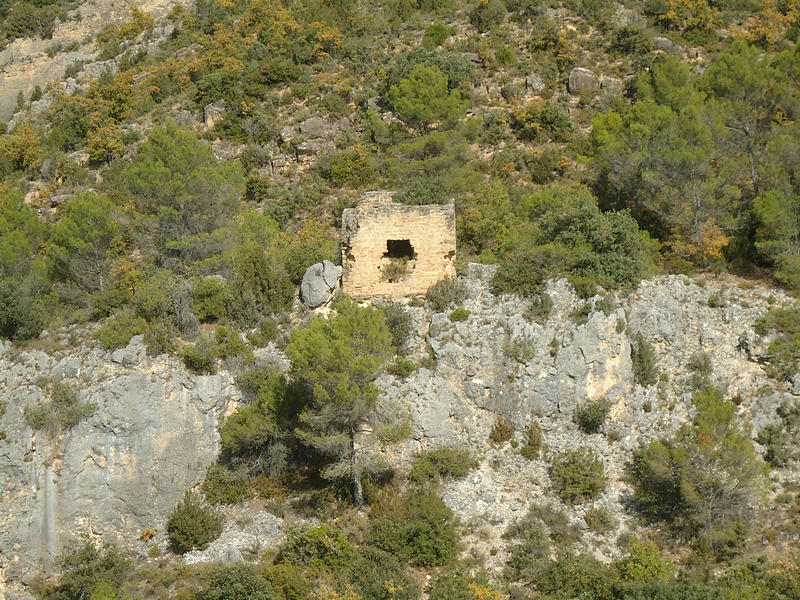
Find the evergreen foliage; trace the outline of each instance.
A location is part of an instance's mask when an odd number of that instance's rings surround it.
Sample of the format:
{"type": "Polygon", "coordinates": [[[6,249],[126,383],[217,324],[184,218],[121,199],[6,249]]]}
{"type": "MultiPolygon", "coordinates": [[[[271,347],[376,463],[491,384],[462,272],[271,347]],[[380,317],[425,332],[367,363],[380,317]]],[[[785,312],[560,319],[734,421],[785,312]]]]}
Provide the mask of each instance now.
{"type": "Polygon", "coordinates": [[[694,400],[697,411],[693,423],[683,426],[674,437],[643,446],[635,453],[631,472],[636,498],[643,512],[652,519],[664,522],[681,532],[696,538],[703,549],[714,554],[738,553],[752,517],[760,508],[765,488],[767,468],[756,456],[752,441],[736,423],[736,406],[723,398],[719,389],[709,388],[695,392],[694,400]]]}
{"type": "Polygon", "coordinates": [[[441,447],[426,452],[415,457],[412,467],[408,478],[418,484],[423,484],[429,481],[435,482],[444,477],[463,477],[472,469],[477,466],[477,462],[467,450],[455,447],[441,447]]]}
{"type": "Polygon", "coordinates": [[[324,478],[346,480],[352,488],[354,502],[359,506],[364,505],[361,476],[381,469],[382,465],[372,451],[382,441],[407,435],[406,419],[378,404],[378,395],[373,383],[381,368],[394,352],[391,336],[382,312],[371,308],[361,308],[350,300],[337,302],[335,315],[328,319],[314,318],[304,327],[293,330],[286,352],[292,362],[291,373],[312,391],[313,401],[300,413],[298,431],[301,440],[321,453],[330,461],[323,471],[324,478]],[[366,436],[365,425],[370,425],[370,434],[366,436]]]}
{"type": "Polygon", "coordinates": [[[371,520],[366,536],[366,542],[393,555],[403,562],[410,561],[416,565],[428,568],[447,564],[455,558],[456,554],[457,537],[453,513],[438,496],[423,488],[409,491],[403,496],[401,504],[396,511],[377,516],[371,520]]]}
{"type": "Polygon", "coordinates": [[[96,404],[89,402],[81,403],[75,390],[63,382],[54,382],[50,390],[50,399],[42,404],[34,407],[30,407],[25,410],[25,419],[27,424],[35,430],[42,430],[52,437],[61,432],[67,431],[93,414],[96,409],[96,404]]]}
{"type": "Polygon", "coordinates": [[[550,477],[556,492],[563,501],[571,504],[586,502],[597,498],[605,491],[606,479],[602,460],[592,449],[567,450],[554,457],[550,472],[550,477]]]}
{"type": "Polygon", "coordinates": [[[576,406],[573,415],[573,420],[584,433],[598,433],[603,426],[609,413],[611,406],[611,402],[604,398],[600,398],[593,400],[588,400],[576,406]]]}
{"type": "Polygon", "coordinates": [[[192,550],[203,550],[213,541],[219,537],[223,529],[223,516],[214,509],[207,505],[194,493],[187,491],[182,499],[169,515],[166,526],[166,530],[172,549],[177,553],[182,554],[192,550]]]}
{"type": "Polygon", "coordinates": [[[638,384],[647,387],[656,384],[658,372],[655,361],[655,353],[653,348],[641,332],[637,332],[631,345],[631,359],[634,376],[638,384]]]}

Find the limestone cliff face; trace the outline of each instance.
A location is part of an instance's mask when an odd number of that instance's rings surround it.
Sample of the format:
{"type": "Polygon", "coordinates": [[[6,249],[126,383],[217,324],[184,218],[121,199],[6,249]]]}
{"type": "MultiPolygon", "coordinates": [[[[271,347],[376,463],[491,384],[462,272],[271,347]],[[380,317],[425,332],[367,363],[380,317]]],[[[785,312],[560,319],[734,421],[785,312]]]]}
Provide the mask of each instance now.
{"type": "MultiPolygon", "coordinates": [[[[564,280],[547,283],[554,310],[539,322],[525,315],[530,301],[511,296],[497,297],[490,292],[491,267],[472,265],[464,280],[469,293],[462,306],[471,313],[465,321],[452,322],[447,314],[409,305],[417,332],[409,343],[411,359],[435,356],[435,366],[421,368],[405,379],[385,374],[378,381],[384,403],[405,405],[415,419],[411,438],[393,450],[392,458],[399,466],[417,450],[449,444],[469,447],[482,462],[472,475],[446,484],[443,499],[467,524],[467,547],[489,568],[501,568],[507,555],[501,533],[533,503],[555,502],[547,468],[554,452],[589,446],[602,457],[610,484],[595,505],[611,510],[620,519],[620,528],[606,535],[585,532],[585,550],[606,558],[619,555],[616,538],[621,529],[639,527],[624,508],[629,491],[622,474],[637,444],[666,435],[685,424],[692,414],[689,360],[697,351],[709,353],[712,382],[726,387],[728,397],[738,397],[741,422],[755,434],[762,426],[778,420],[776,409],[783,400],[797,402],[800,388],[768,378],[762,360],[768,343],[753,332],[754,322],[771,307],[789,299],[780,290],[743,289],[724,279],[693,280],[679,275],[644,280],[630,296],[613,295],[600,311],[601,296],[583,301],[564,280]],[[540,424],[546,449],[537,460],[527,460],[510,443],[496,448],[486,441],[497,414],[505,416],[516,426],[518,442],[526,425],[535,419],[540,424]],[[630,341],[638,331],[653,344],[662,376],[658,384],[644,388],[633,379],[630,341]],[[603,396],[614,404],[602,433],[586,435],[571,419],[578,402],[603,396]],[[588,302],[592,310],[576,320],[576,310],[588,302]]],[[[51,559],[70,538],[83,534],[113,539],[135,549],[139,531],[150,526],[163,532],[164,521],[185,490],[198,484],[218,451],[219,418],[234,407],[239,395],[228,372],[198,378],[188,373],[176,357],[146,357],[140,338],[112,355],[88,342],[74,342],[75,330],[62,333],[58,351],[21,351],[8,344],[0,345],[0,399],[6,406],[0,422],[0,498],[0,597],[6,580],[8,598],[22,593],[19,583],[51,559]],[[95,414],[56,440],[34,431],[25,423],[24,410],[41,402],[47,380],[64,380],[79,387],[81,399],[97,405],[95,414]]],[[[192,561],[241,556],[256,540],[264,549],[281,539],[280,520],[269,515],[252,516],[253,531],[231,529],[205,555],[192,557],[192,561]]],[[[561,507],[583,530],[586,506],[561,507]]],[[[286,368],[285,357],[272,347],[257,353],[286,368]]],[[[773,469],[774,483],[798,477],[791,469],[773,469]]]]}
{"type": "Polygon", "coordinates": [[[98,349],[63,352],[50,356],[42,352],[20,353],[0,344],[0,396],[6,407],[0,426],[6,437],[0,444],[0,588],[3,580],[23,580],[39,566],[48,565],[65,543],[79,535],[98,536],[130,543],[146,527],[159,526],[186,490],[198,484],[218,452],[217,423],[236,396],[229,374],[195,377],[188,374],[176,358],[146,358],[140,340],[134,340],[128,348],[113,355],[98,349]],[[96,404],[95,414],[60,437],[53,440],[41,432],[35,432],[26,424],[24,410],[39,403],[48,377],[78,385],[81,400],[96,404]]]}

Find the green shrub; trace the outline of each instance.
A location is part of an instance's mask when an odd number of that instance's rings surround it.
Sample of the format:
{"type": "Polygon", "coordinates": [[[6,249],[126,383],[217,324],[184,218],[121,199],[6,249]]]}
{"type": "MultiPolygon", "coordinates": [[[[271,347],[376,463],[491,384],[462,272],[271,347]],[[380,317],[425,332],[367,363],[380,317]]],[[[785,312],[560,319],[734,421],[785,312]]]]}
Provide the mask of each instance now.
{"type": "Polygon", "coordinates": [[[582,324],[587,322],[588,318],[592,311],[592,306],[590,302],[585,302],[580,306],[573,310],[570,314],[570,316],[576,324],[582,324]]]}
{"type": "Polygon", "coordinates": [[[647,38],[644,30],[634,25],[624,25],[615,28],[613,32],[610,46],[612,50],[618,53],[628,55],[640,55],[645,54],[650,51],[651,43],[647,38]]]}
{"type": "Polygon", "coordinates": [[[219,356],[220,351],[218,346],[214,341],[209,338],[203,338],[196,343],[188,345],[182,350],[183,361],[186,367],[199,374],[210,373],[214,371],[216,360],[219,356]]]}
{"type": "Polygon", "coordinates": [[[455,90],[460,88],[474,79],[475,70],[469,58],[462,54],[432,50],[428,50],[420,46],[402,54],[395,56],[387,71],[386,78],[384,84],[384,90],[388,91],[393,85],[397,85],[403,78],[408,78],[416,65],[420,64],[428,66],[435,66],[446,76],[448,89],[455,90]]]}
{"type": "Polygon", "coordinates": [[[282,600],[273,590],[271,585],[264,576],[262,568],[257,565],[240,562],[231,565],[225,564],[214,565],[207,577],[207,584],[199,597],[203,600],[282,600]]]}
{"type": "Polygon", "coordinates": [[[533,460],[538,456],[541,448],[543,438],[541,428],[537,421],[532,421],[526,428],[524,433],[525,437],[525,443],[519,453],[528,460],[533,460]]]}
{"type": "Polygon", "coordinates": [[[641,332],[637,332],[631,346],[631,355],[632,367],[635,380],[638,384],[644,387],[648,387],[657,383],[658,375],[655,352],[651,344],[646,339],[641,332]]]}
{"type": "Polygon", "coordinates": [[[783,308],[771,309],[755,322],[755,332],[763,336],[772,331],[775,336],[768,349],[771,359],[771,374],[781,379],[785,379],[797,373],[800,366],[800,307],[793,306],[783,308]]]}
{"type": "Polygon", "coordinates": [[[321,162],[319,167],[322,176],[338,187],[347,187],[357,189],[367,186],[377,178],[377,172],[364,146],[359,144],[353,148],[342,151],[329,157],[326,162],[321,162]]]}
{"type": "Polygon", "coordinates": [[[280,563],[278,564],[270,564],[264,566],[264,572],[266,577],[281,600],[310,600],[316,583],[306,567],[294,565],[287,563],[280,563]]]}
{"type": "Polygon", "coordinates": [[[558,106],[548,101],[543,102],[536,100],[524,108],[519,108],[511,113],[510,124],[520,140],[544,142],[549,141],[566,142],[574,131],[576,127],[570,116],[558,106]]]}
{"type": "Polygon", "coordinates": [[[545,278],[559,271],[559,266],[565,262],[563,254],[567,251],[551,246],[529,249],[512,252],[507,259],[502,261],[492,281],[492,289],[498,293],[512,293],[523,297],[541,293],[545,278]]]}
{"type": "Polygon", "coordinates": [[[437,123],[440,129],[452,128],[466,112],[467,103],[462,101],[460,91],[449,88],[447,76],[435,65],[415,64],[406,78],[401,79],[389,88],[386,98],[396,115],[409,127],[424,135],[437,123]]]}
{"type": "Polygon", "coordinates": [[[295,297],[296,289],[284,265],[277,255],[266,253],[263,247],[255,243],[248,243],[235,251],[232,258],[233,263],[229,286],[232,296],[229,311],[231,317],[244,326],[251,326],[259,321],[259,316],[288,309],[295,297]]]}
{"type": "Polygon", "coordinates": [[[467,291],[465,284],[455,277],[447,277],[432,285],[426,293],[426,299],[431,305],[432,309],[436,312],[444,312],[450,305],[462,303],[466,297],[467,291]]]}
{"type": "Polygon", "coordinates": [[[246,478],[241,473],[233,472],[218,464],[213,464],[208,467],[203,484],[203,490],[206,500],[212,504],[233,504],[241,502],[253,495],[246,478]]]}
{"type": "Polygon", "coordinates": [[[152,320],[171,316],[174,312],[174,306],[173,299],[178,285],[178,281],[174,274],[163,269],[156,271],[137,285],[132,301],[137,315],[147,320],[152,320]]]}
{"type": "Polygon", "coordinates": [[[503,536],[514,541],[509,550],[509,555],[504,574],[511,581],[522,580],[529,581],[540,574],[544,565],[549,558],[551,550],[550,542],[543,523],[539,517],[528,513],[525,517],[510,526],[503,536]]]}
{"type": "Polygon", "coordinates": [[[525,314],[526,318],[532,319],[540,323],[546,321],[553,308],[553,300],[545,291],[532,295],[530,307],[525,314]]]}
{"type": "Polygon", "coordinates": [[[761,429],[758,433],[757,441],[766,448],[764,459],[773,466],[780,467],[785,466],[792,456],[791,446],[787,443],[788,439],[781,424],[770,424],[761,429]]]}
{"type": "Polygon", "coordinates": [[[477,462],[467,449],[453,447],[440,447],[416,456],[409,474],[409,479],[414,482],[420,484],[430,481],[437,481],[443,477],[463,477],[472,469],[477,466],[477,462]]]}
{"type": "Polygon", "coordinates": [[[429,176],[427,177],[416,177],[407,181],[395,198],[396,202],[412,205],[441,204],[447,201],[451,194],[451,190],[445,179],[439,176],[429,176]]]}
{"type": "Polygon", "coordinates": [[[107,586],[118,590],[130,575],[132,568],[131,560],[114,544],[105,544],[99,547],[87,540],[79,543],[74,541],[56,557],[55,565],[60,574],[57,584],[43,597],[55,600],[81,600],[87,598],[94,598],[95,591],[107,586]]]}
{"type": "Polygon", "coordinates": [[[413,319],[411,313],[401,304],[397,302],[387,302],[381,309],[392,337],[393,344],[396,348],[401,349],[413,333],[413,319]]]}
{"type": "Polygon", "coordinates": [[[704,388],[709,387],[710,383],[710,376],[712,372],[712,364],[710,355],[704,351],[698,351],[691,356],[687,364],[687,367],[691,373],[691,377],[689,382],[692,389],[697,390],[704,388]]]}
{"type": "Polygon", "coordinates": [[[507,13],[506,8],[501,0],[479,0],[477,6],[469,13],[470,22],[478,31],[482,33],[503,22],[507,13]]]}
{"type": "Polygon", "coordinates": [[[564,502],[571,504],[593,500],[599,497],[605,489],[606,481],[602,459],[592,449],[581,449],[562,452],[555,457],[551,466],[550,475],[555,491],[564,502]]]}
{"type": "Polygon", "coordinates": [[[182,554],[195,549],[203,550],[221,534],[223,529],[223,516],[218,512],[204,503],[199,496],[187,491],[168,517],[166,530],[171,546],[175,552],[182,554]]]}
{"type": "Polygon", "coordinates": [[[397,357],[395,360],[388,364],[386,368],[387,372],[402,378],[405,378],[412,374],[418,368],[417,364],[410,360],[402,357],[397,357]]]}
{"type": "Polygon", "coordinates": [[[215,332],[215,339],[217,351],[217,355],[222,358],[228,359],[232,357],[242,357],[248,363],[252,363],[254,359],[251,349],[247,343],[236,330],[227,328],[223,326],[218,326],[215,332]]]}
{"type": "Polygon", "coordinates": [[[53,436],[60,432],[67,431],[96,412],[96,405],[92,403],[81,403],[78,398],[77,392],[69,386],[61,382],[53,383],[49,400],[42,404],[25,410],[25,418],[28,425],[35,430],[42,430],[53,436]]]}
{"type": "Polygon", "coordinates": [[[227,315],[227,306],[231,298],[230,292],[224,280],[218,277],[207,277],[198,280],[195,284],[192,293],[192,310],[199,321],[202,323],[219,320],[227,315]]]}
{"type": "Polygon", "coordinates": [[[502,347],[504,355],[518,362],[523,364],[529,361],[535,357],[537,351],[536,338],[530,339],[523,335],[512,338],[506,335],[502,347]]]}
{"type": "Polygon", "coordinates": [[[453,574],[443,574],[437,579],[431,588],[429,594],[429,600],[475,600],[475,595],[471,586],[472,580],[466,576],[459,573],[453,574]]]}
{"type": "Polygon", "coordinates": [[[451,28],[441,23],[432,23],[425,28],[422,44],[426,49],[432,49],[443,44],[451,34],[451,28]]]}
{"type": "Polygon", "coordinates": [[[594,310],[602,311],[606,317],[607,316],[611,315],[614,311],[616,307],[614,299],[610,294],[606,294],[594,303],[594,310]]]}
{"type": "Polygon", "coordinates": [[[269,342],[275,339],[279,333],[278,326],[272,318],[266,317],[260,320],[257,330],[247,333],[247,339],[253,346],[259,348],[267,346],[269,342]]]}
{"type": "Polygon", "coordinates": [[[392,257],[381,268],[381,275],[382,279],[391,282],[397,282],[402,280],[410,274],[408,257],[392,257]]]}
{"type": "Polygon", "coordinates": [[[270,181],[268,177],[261,177],[254,175],[250,175],[246,181],[245,186],[245,197],[248,201],[257,203],[265,201],[267,199],[270,189],[270,181]]]}
{"type": "Polygon", "coordinates": [[[409,561],[418,566],[426,568],[448,564],[456,557],[457,547],[457,538],[453,513],[438,496],[425,489],[409,490],[404,496],[399,509],[379,516],[370,522],[366,535],[366,542],[397,557],[402,562],[409,561]]]}
{"type": "Polygon", "coordinates": [[[726,556],[741,549],[748,521],[760,505],[766,481],[766,465],[757,459],[750,434],[743,431],[736,421],[737,406],[723,399],[721,390],[708,388],[694,393],[696,412],[692,424],[686,424],[672,437],[644,445],[635,452],[631,466],[630,477],[638,507],[649,518],[663,523],[682,535],[697,539],[701,550],[716,556],[726,556]]]}
{"type": "MultiPolygon", "coordinates": [[[[582,555],[565,554],[554,561],[549,562],[544,565],[541,573],[534,579],[536,587],[545,597],[578,598],[610,598],[614,597],[611,587],[613,579],[609,576],[608,568],[592,556],[582,555]]],[[[660,595],[644,596],[659,599],[660,595]]]]}
{"type": "Polygon", "coordinates": [[[147,327],[147,323],[143,318],[136,316],[134,312],[128,307],[118,311],[108,319],[98,330],[96,336],[101,346],[109,350],[123,347],[127,345],[133,336],[144,333],[147,327]]]}
{"type": "Polygon", "coordinates": [[[540,503],[532,503],[524,520],[532,523],[537,519],[545,526],[547,534],[551,542],[560,548],[565,548],[570,546],[580,540],[581,532],[577,525],[572,523],[564,510],[552,504],[540,503]]]}
{"type": "Polygon", "coordinates": [[[497,415],[489,437],[490,441],[496,444],[502,444],[513,438],[515,431],[514,425],[507,419],[501,415],[497,415]]]}
{"type": "Polygon", "coordinates": [[[711,308],[719,308],[725,306],[725,302],[724,298],[720,295],[715,293],[715,294],[710,295],[707,301],[707,305],[711,308]]]}
{"type": "Polygon", "coordinates": [[[583,432],[589,434],[598,433],[603,426],[611,408],[611,402],[603,397],[598,399],[588,400],[576,406],[573,415],[573,420],[583,432]]]}
{"type": "Polygon", "coordinates": [[[279,548],[278,561],[296,565],[305,565],[315,567],[322,567],[337,571],[347,566],[352,560],[355,550],[353,544],[347,540],[344,534],[341,530],[326,524],[322,524],[317,527],[306,525],[289,529],[286,538],[279,548]]]}
{"type": "Polygon", "coordinates": [[[614,530],[618,525],[618,521],[608,509],[601,507],[591,507],[584,515],[584,519],[590,530],[597,533],[605,533],[614,530]]]}
{"type": "Polygon", "coordinates": [[[374,600],[416,600],[420,595],[419,584],[406,571],[405,567],[392,555],[384,551],[367,546],[359,550],[344,572],[343,577],[362,598],[374,600]]]}
{"type": "Polygon", "coordinates": [[[143,341],[147,349],[147,353],[151,356],[156,356],[167,353],[173,352],[175,348],[175,340],[178,336],[178,330],[171,320],[162,318],[147,324],[144,334],[143,341]]]}
{"type": "Polygon", "coordinates": [[[594,275],[586,276],[576,276],[574,275],[570,277],[570,282],[579,298],[586,299],[593,297],[598,291],[598,280],[594,275]]]}
{"type": "Polygon", "coordinates": [[[0,276],[0,337],[13,340],[25,340],[37,337],[45,326],[46,321],[44,308],[38,298],[33,298],[23,292],[20,282],[13,279],[0,276]]]}
{"type": "Polygon", "coordinates": [[[461,307],[459,307],[450,313],[449,318],[452,322],[459,322],[467,320],[471,312],[461,307]]]}

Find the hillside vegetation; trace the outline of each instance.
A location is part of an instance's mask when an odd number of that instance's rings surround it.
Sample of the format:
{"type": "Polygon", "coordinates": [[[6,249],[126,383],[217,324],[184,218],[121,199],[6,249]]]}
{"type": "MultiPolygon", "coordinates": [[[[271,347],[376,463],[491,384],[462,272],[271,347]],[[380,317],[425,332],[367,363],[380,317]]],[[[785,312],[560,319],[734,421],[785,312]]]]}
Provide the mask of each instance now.
{"type": "MultiPolygon", "coordinates": [[[[407,204],[456,202],[459,270],[469,261],[497,265],[491,291],[530,299],[529,320],[546,319],[552,305],[545,282],[563,276],[586,303],[571,316],[582,323],[594,312],[614,313],[614,294],[630,294],[645,277],[668,273],[729,273],[796,292],[800,287],[800,11],[798,0],[295,0],[198,0],[193,8],[173,8],[168,27],[134,8],[128,23],[103,30],[95,39],[98,63],[73,64],[66,76],[82,83],[31,90],[0,135],[0,336],[25,348],[45,347],[57,328],[77,324],[90,329],[103,349],[119,349],[141,334],[149,355],[177,354],[194,374],[233,371],[244,401],[220,426],[222,456],[208,471],[201,498],[189,491],[168,519],[173,552],[205,549],[223,531],[216,505],[301,495],[308,521],[289,529],[282,545],[232,565],[190,566],[155,549],[148,559],[86,541],[62,552],[53,575],[32,586],[39,599],[175,598],[224,600],[416,600],[736,598],[759,600],[800,598],[800,574],[795,553],[760,556],[759,514],[768,507],[769,469],[796,463],[797,405],[781,405],[781,420],[752,436],[720,382],[711,380],[709,355],[693,357],[686,391],[692,417],[663,439],[641,444],[625,471],[631,494],[627,508],[647,534],[619,536],[625,557],[604,561],[578,550],[579,533],[564,515],[572,505],[587,505],[584,524],[594,531],[615,531],[615,515],[594,504],[610,477],[601,458],[589,447],[547,454],[549,478],[564,510],[535,504],[504,533],[509,558],[503,570],[489,570],[460,544],[463,528],[440,496],[442,479],[467,476],[478,460],[463,448],[444,447],[419,455],[405,478],[378,450],[409,435],[411,417],[382,404],[375,380],[387,371],[401,378],[419,369],[436,368],[433,358],[405,353],[414,325],[400,304],[364,307],[337,296],[328,319],[313,317],[297,305],[297,288],[307,267],[325,259],[340,264],[340,215],[368,189],[390,189],[407,204]],[[286,373],[258,362],[254,351],[271,343],[283,350],[291,366],[286,373]],[[96,64],[104,66],[95,78],[84,75],[96,64]]],[[[783,385],[798,373],[798,308],[778,305],[759,321],[759,335],[770,335],[770,373],[783,385]]],[[[0,0],[0,41],[48,34],[73,4],[0,0]]],[[[446,279],[429,292],[425,305],[454,324],[470,320],[463,283],[446,279]]],[[[640,333],[632,345],[634,376],[643,388],[670,379],[655,363],[653,346],[640,333]]],[[[601,432],[611,405],[602,399],[576,408],[574,420],[586,435],[601,432]]],[[[31,427],[61,434],[97,407],[79,405],[72,391],[69,424],[32,412],[31,427]]],[[[525,430],[522,456],[531,461],[545,456],[537,420],[525,430]]],[[[498,416],[490,443],[516,443],[514,425],[498,416]]],[[[506,354],[522,365],[530,348],[509,336],[506,354]]],[[[782,509],[796,525],[800,495],[786,492],[782,509]]]]}

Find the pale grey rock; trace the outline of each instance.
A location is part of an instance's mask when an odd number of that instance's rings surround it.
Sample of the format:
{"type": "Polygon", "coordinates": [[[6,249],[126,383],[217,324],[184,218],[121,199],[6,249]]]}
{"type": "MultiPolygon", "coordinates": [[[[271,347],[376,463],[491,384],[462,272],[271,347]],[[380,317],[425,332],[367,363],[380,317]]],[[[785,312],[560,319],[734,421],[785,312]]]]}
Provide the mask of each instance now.
{"type": "Polygon", "coordinates": [[[143,360],[146,354],[146,347],[143,340],[145,336],[141,335],[133,336],[126,347],[112,352],[111,357],[112,362],[123,365],[128,367],[137,365],[143,360]]]}
{"type": "Polygon", "coordinates": [[[545,90],[546,86],[544,82],[540,76],[535,74],[529,74],[525,79],[525,88],[530,92],[534,94],[538,94],[545,90]]]}
{"type": "Polygon", "coordinates": [[[298,143],[295,150],[297,159],[300,161],[305,160],[317,153],[316,152],[317,150],[313,144],[308,141],[303,141],[298,143]]]}
{"type": "Polygon", "coordinates": [[[218,423],[236,395],[230,374],[194,378],[187,374],[177,357],[155,362],[144,357],[144,344],[134,339],[124,351],[121,363],[110,362],[108,352],[88,348],[57,361],[40,352],[0,356],[0,399],[8,406],[0,421],[0,429],[9,435],[0,445],[0,564],[8,581],[19,581],[41,566],[47,567],[65,545],[82,531],[125,544],[135,539],[144,527],[163,528],[166,517],[186,490],[202,482],[207,466],[216,459],[219,449],[218,423]],[[59,438],[51,441],[44,433],[32,431],[25,422],[24,410],[43,401],[43,390],[32,383],[41,377],[62,379],[81,376],[79,400],[95,404],[95,413],[59,438]]]}
{"type": "Polygon", "coordinates": [[[618,78],[604,76],[601,80],[600,87],[604,94],[611,96],[619,95],[622,93],[624,85],[622,80],[618,78]]]}
{"type": "Polygon", "coordinates": [[[301,283],[301,299],[312,308],[317,308],[327,303],[331,298],[334,292],[338,286],[342,271],[342,267],[336,265],[326,260],[321,263],[317,263],[308,268],[305,273],[301,283]]]}
{"type": "Polygon", "coordinates": [[[222,534],[203,551],[192,551],[184,554],[183,559],[186,564],[211,563],[217,562],[230,563],[245,561],[245,554],[254,552],[259,553],[269,548],[277,547],[285,537],[282,520],[268,512],[260,511],[248,518],[244,517],[226,520],[222,534]]]}
{"type": "Polygon", "coordinates": [[[300,123],[299,130],[302,134],[312,139],[324,138],[328,136],[332,129],[326,124],[324,120],[318,117],[312,117],[300,123]]]}
{"type": "Polygon", "coordinates": [[[652,38],[652,48],[654,51],[658,51],[676,55],[682,55],[683,49],[668,38],[660,36],[652,38]]]}
{"type": "Polygon", "coordinates": [[[792,395],[796,396],[800,396],[800,372],[799,372],[790,377],[791,388],[790,388],[792,395]]]}
{"type": "Polygon", "coordinates": [[[570,72],[568,80],[568,90],[571,95],[580,95],[586,93],[591,93],[597,91],[599,87],[599,82],[593,71],[582,67],[575,67],[570,72]]]}
{"type": "Polygon", "coordinates": [[[295,129],[289,126],[285,126],[280,130],[279,135],[280,141],[285,144],[289,143],[296,137],[296,133],[295,129]]]}

